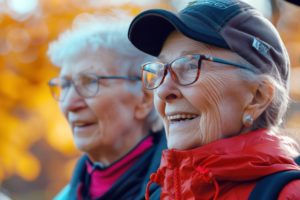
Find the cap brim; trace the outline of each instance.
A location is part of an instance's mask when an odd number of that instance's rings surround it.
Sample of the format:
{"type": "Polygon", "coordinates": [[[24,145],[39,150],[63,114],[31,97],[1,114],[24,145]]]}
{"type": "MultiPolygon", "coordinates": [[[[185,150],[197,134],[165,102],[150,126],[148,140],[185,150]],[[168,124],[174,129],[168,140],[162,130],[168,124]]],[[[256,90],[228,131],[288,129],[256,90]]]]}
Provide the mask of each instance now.
{"type": "Polygon", "coordinates": [[[160,9],[152,9],[143,12],[134,18],[129,28],[128,35],[129,39],[137,48],[146,53],[155,56],[159,55],[164,42],[169,35],[172,31],[176,30],[180,32],[184,35],[192,39],[224,48],[229,48],[223,38],[215,31],[205,24],[201,23],[201,21],[194,22],[192,18],[186,15],[184,16],[175,15],[175,14],[169,11],[160,9]]]}

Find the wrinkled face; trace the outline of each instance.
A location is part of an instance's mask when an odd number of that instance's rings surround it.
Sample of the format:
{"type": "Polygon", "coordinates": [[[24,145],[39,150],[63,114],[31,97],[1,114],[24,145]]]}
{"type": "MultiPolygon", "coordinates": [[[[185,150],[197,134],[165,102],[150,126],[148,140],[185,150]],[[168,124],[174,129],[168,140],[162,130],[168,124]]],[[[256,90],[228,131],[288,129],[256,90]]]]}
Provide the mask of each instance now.
{"type": "MultiPolygon", "coordinates": [[[[203,60],[199,79],[194,84],[186,86],[180,86],[173,81],[169,72],[163,83],[158,88],[154,90],[154,96],[155,106],[163,120],[166,131],[168,144],[168,148],[183,149],[189,149],[201,146],[221,138],[232,136],[240,133],[242,126],[242,118],[245,108],[253,96],[251,92],[251,87],[241,75],[241,69],[227,65],[203,60]]],[[[159,57],[161,62],[168,63],[181,56],[189,54],[206,54],[210,55],[234,62],[238,62],[239,58],[235,53],[224,49],[212,48],[202,43],[190,39],[175,31],[169,36],[164,44],[159,57]]]]}
{"type": "MultiPolygon", "coordinates": [[[[88,153],[91,158],[98,161],[102,159],[112,161],[116,158],[125,153],[135,145],[141,138],[141,122],[136,119],[135,114],[135,110],[139,103],[141,98],[141,91],[131,92],[130,88],[135,87],[142,88],[140,82],[131,82],[127,80],[108,80],[99,80],[99,90],[96,96],[91,98],[85,98],[78,95],[73,86],[69,90],[64,100],[60,105],[62,111],[71,126],[76,146],[82,151],[88,153]]],[[[71,59],[62,66],[60,76],[68,78],[73,78],[82,73],[94,74],[104,76],[118,75],[123,76],[127,76],[128,74],[121,73],[115,61],[116,55],[111,52],[102,50],[101,56],[82,52],[83,53],[75,58],[71,59]]]]}

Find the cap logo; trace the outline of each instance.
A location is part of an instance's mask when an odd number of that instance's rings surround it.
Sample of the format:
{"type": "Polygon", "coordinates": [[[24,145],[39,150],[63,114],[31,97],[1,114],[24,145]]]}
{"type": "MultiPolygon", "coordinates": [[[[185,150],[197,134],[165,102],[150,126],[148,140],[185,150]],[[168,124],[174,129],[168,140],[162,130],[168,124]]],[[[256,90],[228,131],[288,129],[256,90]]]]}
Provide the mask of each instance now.
{"type": "Polygon", "coordinates": [[[213,7],[220,9],[226,9],[232,6],[239,4],[240,3],[235,0],[195,0],[197,1],[193,1],[189,3],[188,4],[188,8],[189,6],[200,5],[205,5],[213,7]]]}
{"type": "Polygon", "coordinates": [[[270,57],[270,54],[269,53],[270,47],[265,44],[265,43],[257,38],[254,38],[252,43],[252,47],[257,50],[260,54],[266,57],[270,57]]]}

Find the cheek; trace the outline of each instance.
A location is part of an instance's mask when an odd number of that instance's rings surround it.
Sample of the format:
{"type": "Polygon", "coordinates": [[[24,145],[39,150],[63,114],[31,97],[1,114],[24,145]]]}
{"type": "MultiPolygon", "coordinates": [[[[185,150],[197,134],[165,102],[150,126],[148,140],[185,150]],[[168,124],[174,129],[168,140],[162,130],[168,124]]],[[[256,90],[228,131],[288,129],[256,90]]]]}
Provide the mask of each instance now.
{"type": "Polygon", "coordinates": [[[185,95],[193,98],[189,98],[190,103],[201,113],[200,124],[200,132],[204,143],[208,143],[223,137],[223,133],[226,135],[230,133],[238,130],[234,125],[240,126],[240,114],[242,111],[241,101],[238,100],[240,93],[232,88],[230,84],[227,83],[231,80],[221,79],[217,79],[213,77],[207,76],[203,82],[198,83],[198,85],[195,85],[196,90],[186,90],[185,95]],[[188,95],[187,92],[192,93],[192,95],[188,95]],[[232,128],[228,127],[232,126],[232,128]]]}
{"type": "Polygon", "coordinates": [[[68,114],[66,107],[63,102],[59,102],[59,107],[64,116],[67,118],[67,112],[68,114]]]}
{"type": "Polygon", "coordinates": [[[108,95],[101,95],[98,97],[96,97],[89,99],[86,100],[88,106],[91,111],[98,119],[102,120],[107,118],[111,118],[111,117],[116,111],[116,102],[108,95]]]}
{"type": "Polygon", "coordinates": [[[163,118],[165,117],[165,104],[154,92],[154,105],[155,109],[160,117],[162,121],[167,135],[168,135],[169,130],[167,129],[169,128],[167,120],[163,120],[167,118],[163,118]]]}
{"type": "Polygon", "coordinates": [[[210,116],[219,115],[219,105],[222,101],[225,96],[224,91],[225,88],[220,83],[216,85],[216,80],[210,77],[205,77],[205,81],[199,82],[192,88],[187,89],[184,91],[184,95],[191,105],[192,104],[201,114],[202,115],[208,115],[210,116]]]}
{"type": "Polygon", "coordinates": [[[156,110],[161,117],[164,116],[165,105],[158,95],[155,93],[154,94],[154,105],[156,110]]]}
{"type": "Polygon", "coordinates": [[[104,93],[101,95],[96,99],[92,101],[89,101],[88,104],[90,108],[101,123],[106,123],[110,124],[114,123],[116,128],[120,123],[127,121],[132,120],[133,120],[134,110],[136,103],[137,97],[130,93],[116,90],[116,92],[112,95],[106,94],[104,93]]]}

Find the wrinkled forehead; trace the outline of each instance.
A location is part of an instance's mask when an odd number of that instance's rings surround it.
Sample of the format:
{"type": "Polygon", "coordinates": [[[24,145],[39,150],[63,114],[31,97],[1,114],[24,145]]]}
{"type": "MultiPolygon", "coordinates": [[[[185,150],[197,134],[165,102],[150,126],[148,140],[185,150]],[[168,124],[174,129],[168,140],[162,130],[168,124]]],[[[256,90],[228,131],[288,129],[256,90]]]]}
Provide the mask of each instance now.
{"type": "Polygon", "coordinates": [[[165,62],[169,62],[179,57],[191,54],[200,54],[209,55],[220,58],[226,59],[230,61],[235,61],[242,64],[247,64],[248,62],[237,53],[229,49],[227,49],[219,47],[198,41],[189,38],[177,31],[173,31],[167,38],[158,57],[158,59],[165,62]]]}

